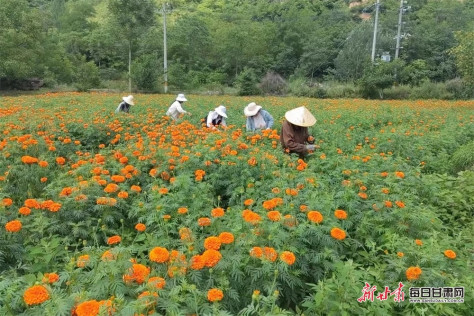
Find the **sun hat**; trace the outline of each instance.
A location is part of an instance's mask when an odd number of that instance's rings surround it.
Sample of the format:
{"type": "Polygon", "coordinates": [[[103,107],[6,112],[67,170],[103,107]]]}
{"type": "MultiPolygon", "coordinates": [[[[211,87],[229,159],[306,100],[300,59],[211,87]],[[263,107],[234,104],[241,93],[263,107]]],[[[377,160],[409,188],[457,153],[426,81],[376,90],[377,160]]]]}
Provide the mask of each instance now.
{"type": "Polygon", "coordinates": [[[258,105],[254,102],[250,102],[244,109],[244,115],[248,117],[256,115],[258,112],[262,107],[263,106],[258,105]]]}
{"type": "Polygon", "coordinates": [[[286,112],[285,115],[286,120],[293,124],[298,126],[307,127],[311,126],[315,124],[317,120],[316,119],[309,111],[306,107],[302,106],[291,110],[286,112]]]}
{"type": "Polygon", "coordinates": [[[128,104],[133,105],[134,105],[134,99],[132,95],[130,95],[126,97],[121,98],[128,104]]]}
{"type": "Polygon", "coordinates": [[[227,118],[226,111],[226,107],[222,105],[221,105],[216,108],[215,107],[215,112],[216,112],[221,116],[227,118]]]}
{"type": "Polygon", "coordinates": [[[184,94],[178,94],[177,98],[175,99],[178,101],[184,102],[189,101],[185,98],[184,94]]]}

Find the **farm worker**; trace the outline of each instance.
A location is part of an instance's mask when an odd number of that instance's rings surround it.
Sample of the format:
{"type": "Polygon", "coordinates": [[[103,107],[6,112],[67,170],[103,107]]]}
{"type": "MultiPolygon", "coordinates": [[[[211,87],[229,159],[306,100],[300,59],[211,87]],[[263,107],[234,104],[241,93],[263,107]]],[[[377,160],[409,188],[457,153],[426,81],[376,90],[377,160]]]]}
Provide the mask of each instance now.
{"type": "Polygon", "coordinates": [[[129,113],[131,106],[134,105],[134,99],[132,95],[128,95],[130,96],[124,97],[121,99],[124,100],[120,103],[115,111],[115,113],[123,112],[128,113],[129,113]]]}
{"type": "Polygon", "coordinates": [[[185,98],[184,94],[178,94],[177,98],[176,99],[171,105],[167,111],[165,115],[169,116],[175,121],[178,119],[180,114],[187,114],[191,115],[191,114],[183,109],[182,104],[187,101],[189,101],[185,98]]]}
{"type": "Polygon", "coordinates": [[[308,153],[315,150],[316,146],[312,144],[306,144],[310,138],[308,131],[308,127],[314,125],[316,121],[315,117],[303,106],[290,110],[285,113],[285,120],[282,124],[282,128],[280,138],[281,144],[286,153],[298,153],[302,157],[308,153]]]}
{"type": "Polygon", "coordinates": [[[209,128],[221,125],[226,128],[226,120],[227,116],[226,111],[226,107],[222,105],[220,105],[212,111],[211,110],[208,114],[204,119],[205,123],[206,121],[206,126],[209,128]]]}
{"type": "Polygon", "coordinates": [[[266,111],[262,109],[262,106],[258,105],[254,102],[250,102],[244,109],[244,113],[247,118],[246,123],[246,127],[247,131],[253,131],[261,129],[270,129],[273,125],[274,121],[272,116],[266,111]]]}

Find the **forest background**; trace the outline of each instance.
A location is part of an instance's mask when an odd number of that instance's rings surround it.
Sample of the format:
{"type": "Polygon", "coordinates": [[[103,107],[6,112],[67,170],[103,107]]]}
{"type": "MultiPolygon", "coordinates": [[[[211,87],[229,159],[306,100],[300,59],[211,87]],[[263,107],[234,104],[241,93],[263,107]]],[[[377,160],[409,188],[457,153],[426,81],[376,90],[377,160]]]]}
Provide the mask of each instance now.
{"type": "Polygon", "coordinates": [[[72,90],[107,89],[119,91],[164,92],[164,14],[166,14],[167,54],[167,71],[169,93],[178,91],[209,94],[266,95],[289,95],[325,98],[456,99],[473,98],[474,88],[474,0],[408,0],[401,5],[400,0],[381,0],[374,62],[371,62],[375,9],[375,1],[326,0],[108,0],[0,0],[0,90],[45,88],[51,90],[72,90]],[[394,59],[400,10],[403,10],[399,59],[394,59]],[[391,62],[385,62],[380,58],[388,53],[391,57],[391,62]]]}

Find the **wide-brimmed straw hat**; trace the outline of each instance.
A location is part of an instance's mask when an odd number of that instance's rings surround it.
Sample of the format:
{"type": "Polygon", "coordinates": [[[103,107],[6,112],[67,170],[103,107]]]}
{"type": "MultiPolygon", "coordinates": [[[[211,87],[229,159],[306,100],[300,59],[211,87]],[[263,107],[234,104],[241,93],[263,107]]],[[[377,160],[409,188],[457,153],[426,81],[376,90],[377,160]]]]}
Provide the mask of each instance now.
{"type": "Polygon", "coordinates": [[[132,95],[130,95],[126,97],[121,98],[128,104],[133,105],[134,105],[134,99],[132,95]]]}
{"type": "Polygon", "coordinates": [[[215,107],[215,112],[221,116],[227,118],[226,111],[226,107],[222,105],[221,105],[216,108],[215,107]]]}
{"type": "Polygon", "coordinates": [[[244,115],[248,117],[256,115],[258,112],[262,107],[263,106],[258,105],[254,102],[250,102],[244,109],[244,115]]]}
{"type": "Polygon", "coordinates": [[[184,94],[178,94],[177,98],[175,99],[178,101],[184,102],[189,101],[185,98],[184,94]]]}
{"type": "Polygon", "coordinates": [[[316,119],[309,111],[306,107],[302,106],[291,110],[286,112],[285,115],[286,120],[293,124],[298,126],[307,127],[311,126],[315,124],[317,120],[316,119]]]}

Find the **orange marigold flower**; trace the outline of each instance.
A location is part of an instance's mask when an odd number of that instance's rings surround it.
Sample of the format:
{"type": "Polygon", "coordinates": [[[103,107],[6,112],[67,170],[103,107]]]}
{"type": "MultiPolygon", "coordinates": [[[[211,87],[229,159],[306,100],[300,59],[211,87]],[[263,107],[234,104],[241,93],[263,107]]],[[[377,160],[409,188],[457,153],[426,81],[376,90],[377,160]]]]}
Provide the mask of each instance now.
{"type": "Polygon", "coordinates": [[[7,207],[7,206],[11,206],[13,204],[13,200],[9,198],[5,198],[3,199],[2,200],[2,204],[7,207]]]}
{"type": "Polygon", "coordinates": [[[50,297],[48,290],[44,286],[40,285],[34,285],[26,290],[23,295],[24,302],[28,305],[35,305],[40,304],[48,300],[50,297]]]}
{"type": "Polygon", "coordinates": [[[272,187],[272,193],[277,194],[281,193],[280,192],[280,189],[278,187],[274,187],[273,189],[272,187]]]}
{"type": "Polygon", "coordinates": [[[167,261],[168,261],[170,255],[168,250],[166,248],[160,247],[155,247],[150,251],[149,256],[150,260],[159,263],[163,263],[167,261]]]}
{"type": "Polygon", "coordinates": [[[300,211],[302,212],[306,212],[308,208],[308,206],[306,205],[300,205],[300,211]]]}
{"type": "Polygon", "coordinates": [[[246,206],[250,206],[249,205],[253,204],[254,200],[252,199],[247,199],[244,201],[244,205],[246,206]]]}
{"type": "Polygon", "coordinates": [[[179,230],[180,238],[181,240],[186,241],[192,241],[192,231],[188,228],[186,227],[184,227],[179,230]]]}
{"type": "Polygon", "coordinates": [[[382,193],[387,194],[389,193],[389,189],[387,188],[382,188],[381,191],[382,193]]]}
{"type": "Polygon", "coordinates": [[[283,251],[280,255],[280,260],[281,260],[287,264],[290,265],[294,264],[294,263],[296,259],[295,255],[292,252],[288,251],[283,251]]]}
{"type": "Polygon", "coordinates": [[[178,207],[178,214],[186,214],[188,212],[188,208],[184,207],[180,207],[179,209],[178,207]]]}
{"type": "Polygon", "coordinates": [[[220,217],[224,216],[225,212],[224,214],[224,209],[219,207],[215,208],[211,211],[211,216],[214,217],[220,217]]]}
{"type": "Polygon", "coordinates": [[[51,284],[56,282],[59,281],[59,275],[55,273],[45,273],[42,280],[43,283],[47,283],[51,284]]]}
{"type": "Polygon", "coordinates": [[[207,294],[207,297],[210,302],[220,301],[222,300],[224,296],[223,292],[219,289],[215,288],[211,289],[210,289],[207,294]]]}
{"type": "Polygon", "coordinates": [[[406,276],[409,281],[413,280],[417,280],[422,273],[422,272],[421,268],[412,266],[406,270],[406,276]]]}
{"type": "Polygon", "coordinates": [[[335,210],[334,214],[336,218],[343,220],[347,218],[347,213],[343,210],[337,209],[339,210],[335,210]]]}
{"type": "Polygon", "coordinates": [[[210,226],[211,224],[211,219],[206,217],[203,217],[198,219],[198,225],[202,227],[206,226],[210,226]]]}
{"type": "Polygon", "coordinates": [[[405,206],[405,204],[401,201],[396,201],[395,204],[400,208],[404,208],[405,206]]]}
{"type": "Polygon", "coordinates": [[[38,164],[39,166],[44,168],[48,166],[50,164],[46,161],[39,161],[38,164]]]}
{"type": "Polygon", "coordinates": [[[196,255],[192,257],[191,256],[190,265],[191,269],[196,270],[201,270],[205,265],[205,258],[202,258],[204,257],[200,255],[196,255]]]}
{"type": "Polygon", "coordinates": [[[359,191],[358,196],[363,199],[367,199],[368,196],[367,195],[365,192],[360,192],[359,191]]]}
{"type": "Polygon", "coordinates": [[[221,243],[225,244],[229,244],[233,242],[234,242],[234,235],[232,233],[228,232],[222,232],[219,236],[221,243]]]}
{"type": "Polygon", "coordinates": [[[275,221],[280,221],[281,217],[281,215],[279,211],[271,211],[267,212],[267,217],[272,221],[277,222],[275,221]]]}
{"type": "Polygon", "coordinates": [[[123,164],[127,164],[129,160],[128,159],[127,157],[121,157],[119,160],[119,162],[123,164]]]}
{"type": "Polygon", "coordinates": [[[22,223],[18,220],[14,220],[7,222],[5,225],[5,229],[9,232],[16,232],[20,231],[22,227],[22,223]]]}
{"type": "Polygon", "coordinates": [[[131,188],[131,190],[138,193],[138,192],[142,192],[140,191],[142,190],[140,186],[136,185],[132,185],[131,188]]]}
{"type": "Polygon", "coordinates": [[[307,213],[307,216],[310,221],[318,224],[322,222],[323,221],[323,217],[321,213],[318,211],[311,211],[307,213]]]}
{"type": "Polygon", "coordinates": [[[163,289],[166,284],[166,282],[164,278],[158,277],[151,277],[150,279],[149,277],[148,283],[147,283],[149,287],[155,288],[158,289],[163,289]]]}
{"type": "Polygon", "coordinates": [[[135,229],[140,232],[141,232],[145,231],[146,227],[146,225],[141,223],[139,223],[135,225],[135,229]]]}
{"type": "Polygon", "coordinates": [[[221,260],[222,256],[220,252],[216,250],[212,249],[208,249],[207,251],[206,249],[202,255],[202,259],[204,260],[206,268],[207,267],[212,267],[214,266],[221,260]]]}
{"type": "Polygon", "coordinates": [[[212,236],[207,238],[206,238],[204,242],[204,248],[206,249],[210,249],[219,250],[221,245],[221,241],[220,241],[219,237],[212,236]]]}
{"type": "Polygon", "coordinates": [[[127,179],[124,176],[120,175],[113,175],[112,177],[111,175],[111,180],[117,183],[121,183],[125,181],[127,179]]]}
{"type": "Polygon", "coordinates": [[[110,245],[116,244],[121,242],[121,237],[117,235],[115,235],[110,237],[109,237],[107,241],[107,244],[110,245]]]}
{"type": "Polygon", "coordinates": [[[40,208],[40,204],[34,199],[29,199],[25,200],[24,204],[26,207],[38,209],[40,208]]]}
{"type": "Polygon", "coordinates": [[[38,161],[38,159],[34,157],[28,156],[22,156],[21,161],[26,164],[30,164],[37,163],[38,161]]]}
{"type": "Polygon", "coordinates": [[[456,258],[456,254],[453,250],[447,249],[449,250],[445,250],[444,253],[444,254],[446,257],[454,260],[456,258]]]}
{"type": "Polygon", "coordinates": [[[295,189],[289,188],[288,187],[285,191],[286,194],[292,196],[296,196],[298,195],[298,191],[295,189]]]}
{"type": "Polygon", "coordinates": [[[48,178],[47,177],[43,177],[39,180],[43,183],[46,182],[48,178]]]}
{"type": "Polygon", "coordinates": [[[387,177],[388,176],[388,172],[382,172],[380,173],[381,177],[387,177]]]}
{"type": "Polygon", "coordinates": [[[138,264],[133,264],[131,268],[128,270],[128,274],[127,274],[123,276],[123,280],[128,283],[131,282],[135,281],[139,284],[143,283],[148,276],[150,272],[150,268],[145,266],[146,265],[138,264]]]}
{"type": "Polygon", "coordinates": [[[405,255],[404,254],[403,252],[397,252],[397,256],[401,258],[405,255]]]}
{"type": "Polygon", "coordinates": [[[277,205],[276,200],[272,199],[270,200],[264,201],[263,204],[263,208],[267,209],[265,210],[270,210],[276,207],[277,205]]]}
{"type": "Polygon", "coordinates": [[[107,250],[102,254],[101,259],[103,261],[110,261],[115,260],[115,256],[114,255],[110,250],[107,250]]]}
{"type": "Polygon", "coordinates": [[[100,309],[100,308],[103,303],[99,302],[95,300],[91,300],[80,303],[76,308],[75,311],[75,315],[80,316],[95,316],[99,315],[100,309]]]}
{"type": "Polygon", "coordinates": [[[242,213],[242,215],[245,221],[252,224],[258,224],[261,220],[261,219],[260,215],[250,210],[244,210],[242,213]]]}
{"type": "Polygon", "coordinates": [[[63,188],[59,195],[59,196],[63,197],[71,195],[74,190],[74,188],[70,187],[66,187],[64,188],[63,188]]]}
{"type": "Polygon", "coordinates": [[[66,162],[65,158],[61,157],[57,157],[56,159],[56,163],[60,165],[64,165],[65,161],[66,162]]]}
{"type": "MultiPolygon", "coordinates": [[[[147,307],[152,307],[156,302],[156,298],[159,296],[157,292],[143,291],[139,296],[138,294],[138,299],[145,298],[149,298],[153,299],[151,301],[147,299],[144,300],[144,305],[147,307]]],[[[137,315],[136,313],[135,315],[137,315]]]]}
{"type": "Polygon", "coordinates": [[[104,189],[104,190],[106,193],[110,193],[118,191],[119,189],[118,185],[114,183],[109,183],[104,189]]]}
{"type": "Polygon", "coordinates": [[[405,174],[404,173],[400,171],[396,171],[395,174],[398,178],[402,178],[402,180],[405,176],[405,174]]]}
{"type": "Polygon", "coordinates": [[[170,191],[166,188],[161,188],[157,191],[161,194],[163,194],[163,195],[168,193],[170,191]]]}
{"type": "Polygon", "coordinates": [[[82,255],[78,257],[76,265],[80,268],[84,268],[88,263],[90,259],[90,256],[88,255],[82,255]]]}
{"type": "Polygon", "coordinates": [[[19,213],[22,215],[23,215],[27,216],[30,215],[31,211],[31,209],[27,207],[22,207],[19,209],[19,213]]]}
{"type": "Polygon", "coordinates": [[[421,246],[423,245],[423,242],[421,240],[417,239],[416,238],[415,243],[416,245],[421,246]]]}
{"type": "Polygon", "coordinates": [[[332,228],[330,232],[332,238],[339,240],[342,240],[346,238],[346,234],[345,231],[339,228],[335,227],[336,228],[332,228]]]}
{"type": "Polygon", "coordinates": [[[390,208],[392,208],[393,205],[392,202],[387,200],[387,201],[384,202],[385,207],[390,208]]]}
{"type": "Polygon", "coordinates": [[[124,191],[120,191],[117,196],[120,198],[124,199],[128,198],[129,195],[128,192],[124,191]]]}
{"type": "Polygon", "coordinates": [[[257,258],[258,258],[262,257],[263,253],[263,251],[261,247],[253,247],[250,251],[250,256],[257,258]]]}
{"type": "Polygon", "coordinates": [[[263,254],[265,258],[266,259],[272,262],[273,262],[277,259],[278,255],[275,249],[271,247],[264,247],[263,250],[263,254]]]}

